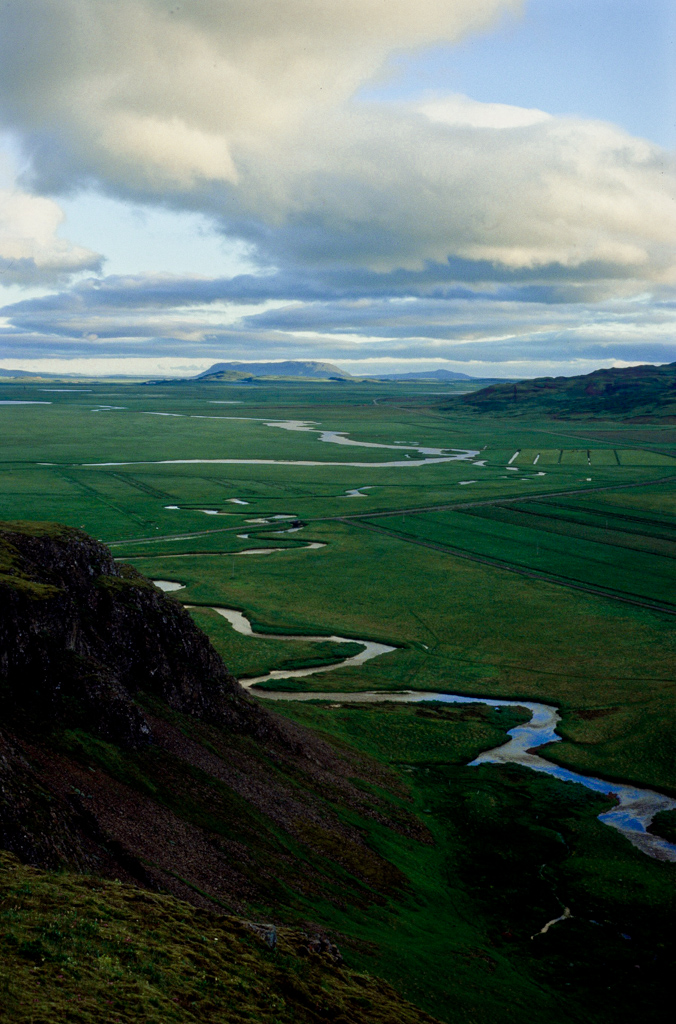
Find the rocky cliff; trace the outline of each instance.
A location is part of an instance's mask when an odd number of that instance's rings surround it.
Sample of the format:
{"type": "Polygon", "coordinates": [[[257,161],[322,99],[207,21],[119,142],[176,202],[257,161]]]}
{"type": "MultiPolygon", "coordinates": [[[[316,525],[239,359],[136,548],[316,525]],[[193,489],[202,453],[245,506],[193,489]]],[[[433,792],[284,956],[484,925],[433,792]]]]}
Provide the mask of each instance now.
{"type": "Polygon", "coordinates": [[[360,774],[377,779],[378,766],[363,767],[355,754],[343,753],[257,704],[240,687],[186,610],[131,568],[115,562],[107,548],[77,530],[51,524],[0,523],[0,846],[29,864],[111,877],[175,895],[200,907],[246,909],[288,903],[290,893],[336,892],[336,877],[341,877],[341,901],[351,887],[364,900],[364,885],[375,900],[402,883],[399,871],[368,847],[362,827],[346,824],[344,810],[426,840],[426,831],[415,818],[361,788],[353,782],[360,774]]]}
{"type": "Polygon", "coordinates": [[[152,730],[136,699],[139,693],[154,694],[172,708],[236,731],[264,735],[269,728],[270,717],[245,694],[186,611],[128,566],[117,565],[107,548],[77,530],[45,524],[0,524],[0,705],[5,721],[26,720],[36,727],[57,723],[76,726],[130,749],[138,749],[152,741],[152,730]]]}
{"type": "Polygon", "coordinates": [[[247,696],[185,610],[133,570],[115,562],[107,549],[79,531],[49,524],[0,523],[0,1022],[66,1021],[229,1022],[233,1024],[339,1024],[435,1024],[434,1019],[404,1000],[387,983],[349,969],[322,926],[307,919],[312,897],[337,903],[380,903],[403,882],[398,870],[367,846],[362,833],[365,817],[415,835],[425,831],[399,810],[390,824],[386,804],[352,785],[358,763],[272,715],[247,696]],[[345,822],[335,806],[363,816],[359,827],[345,822]],[[278,927],[278,914],[296,927],[278,927]]]}

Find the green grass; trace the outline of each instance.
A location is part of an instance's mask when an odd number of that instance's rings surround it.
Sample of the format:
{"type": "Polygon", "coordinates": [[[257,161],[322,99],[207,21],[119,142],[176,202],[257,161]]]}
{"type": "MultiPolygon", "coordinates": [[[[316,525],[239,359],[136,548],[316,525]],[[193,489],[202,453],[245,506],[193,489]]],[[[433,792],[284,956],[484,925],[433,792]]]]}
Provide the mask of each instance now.
{"type": "MultiPolygon", "coordinates": [[[[114,543],[113,552],[152,578],[178,580],[187,586],[179,594],[233,671],[248,675],[334,660],[354,651],[342,645],[240,636],[209,605],[244,609],[259,628],[309,635],[365,637],[400,646],[363,666],[305,678],[294,685],[313,690],[412,689],[551,701],[562,709],[561,741],[546,756],[578,770],[676,792],[674,618],[409,543],[424,538],[577,583],[673,603],[673,530],[676,520],[675,429],[617,422],[506,420],[435,408],[423,389],[398,385],[154,386],[95,384],[91,395],[44,395],[36,385],[1,385],[2,398],[53,398],[53,406],[1,407],[0,517],[61,520],[114,543]],[[478,449],[485,468],[461,462],[413,468],[378,468],[372,463],[403,457],[403,452],[322,444],[315,435],[267,427],[264,420],[307,419],[361,441],[478,449]],[[272,458],[319,461],[321,466],[158,464],[160,459],[272,458]],[[275,526],[246,521],[289,513],[308,523],[301,533],[274,535],[275,526]],[[267,557],[236,557],[235,551],[257,546],[288,548],[267,557]],[[377,533],[335,519],[353,515],[372,517],[377,533]],[[98,468],[84,463],[142,460],[155,464],[98,468]],[[107,413],[91,411],[100,401],[125,408],[107,413]],[[436,505],[457,505],[452,511],[405,512],[436,505]],[[365,498],[346,498],[345,490],[368,486],[365,498]],[[302,550],[308,539],[327,544],[319,551],[302,550]]],[[[232,814],[241,822],[240,840],[270,863],[259,910],[320,922],[340,936],[350,966],[387,978],[416,1003],[448,1022],[635,1020],[666,967],[673,888],[673,866],[650,861],[595,817],[608,803],[580,788],[518,770],[463,767],[477,752],[499,742],[514,713],[462,708],[344,707],[287,702],[275,708],[336,744],[387,765],[399,781],[384,792],[366,773],[357,782],[393,807],[414,808],[434,842],[405,837],[326,794],[333,812],[363,833],[379,865],[386,862],[408,882],[395,896],[360,902],[365,889],[325,835],[313,835],[325,853],[288,876],[275,866],[303,850],[213,787],[213,807],[193,799],[191,785],[210,792],[209,779],[183,779],[176,765],[151,756],[141,764],[87,746],[87,753],[118,778],[218,834],[232,814]],[[574,915],[537,940],[530,938],[564,903],[574,915]],[[322,893],[303,888],[303,872],[325,870],[322,893]]],[[[27,1003],[7,1019],[42,1021],[91,1020],[109,978],[94,952],[68,991],[90,1001],[71,1018],[59,1000],[56,976],[8,951],[5,993],[27,992],[27,1003]]],[[[130,1020],[238,1019],[226,1001],[198,1002],[199,984],[190,972],[154,986],[121,973],[130,1020]]],[[[262,1021],[306,1020],[291,996],[282,1011],[253,1002],[249,1012],[262,1021]]],[[[191,936],[160,933],[172,963],[191,956],[191,936]]],[[[142,912],[151,921],[177,913],[159,898],[142,912]]],[[[260,973],[259,994],[274,983],[257,960],[239,979],[260,973]]],[[[140,945],[137,959],[165,970],[150,945],[140,945]]],[[[49,881],[75,901],[74,879],[49,881]]],[[[102,920],[103,905],[91,906],[87,920],[102,920]]],[[[119,890],[100,887],[106,906],[119,890]]]]}
{"type": "MultiPolygon", "coordinates": [[[[603,751],[611,719],[596,719],[583,744],[570,741],[557,745],[556,758],[599,775],[616,768],[619,752],[627,779],[676,790],[676,762],[662,753],[673,748],[675,639],[672,619],[581,592],[505,573],[501,570],[409,544],[393,535],[370,533],[347,525],[326,523],[312,531],[327,543],[327,548],[249,562],[233,580],[220,558],[207,555],[181,559],[181,578],[188,586],[180,595],[187,603],[224,604],[245,609],[256,621],[290,633],[337,634],[409,645],[356,668],[333,670],[330,676],[304,679],[305,687],[323,690],[408,688],[549,700],[559,705],[572,725],[576,710],[621,706],[626,714],[612,722],[617,750],[610,765],[603,751]]],[[[157,558],[136,560],[135,566],[154,578],[164,578],[168,561],[157,558]]],[[[248,643],[226,627],[220,642],[248,643]]],[[[288,655],[280,644],[280,660],[288,655]]],[[[227,662],[229,647],[221,646],[227,662]]]]}
{"type": "MultiPolygon", "coordinates": [[[[537,531],[558,534],[564,537],[633,549],[672,559],[676,557],[676,544],[672,529],[655,522],[632,522],[630,518],[607,513],[602,515],[566,508],[551,499],[549,501],[504,505],[497,504],[475,509],[467,510],[467,514],[480,518],[537,531]]],[[[664,562],[666,568],[670,563],[664,562]]]]}
{"type": "Polygon", "coordinates": [[[360,645],[329,642],[317,643],[304,643],[300,641],[285,641],[280,652],[280,642],[273,639],[263,639],[256,637],[246,637],[236,632],[224,618],[209,608],[191,608],[191,613],[198,626],[206,632],[232,672],[238,676],[258,676],[275,669],[296,668],[329,664],[357,654],[363,649],[360,645]]]}
{"type": "Polygon", "coordinates": [[[372,524],[399,534],[469,552],[589,585],[670,604],[674,602],[676,575],[674,548],[665,543],[663,552],[644,551],[636,545],[623,544],[621,536],[608,533],[603,541],[597,531],[594,540],[589,530],[574,529],[553,519],[538,521],[508,509],[472,510],[465,512],[430,512],[405,517],[403,521],[395,517],[367,520],[372,524]]]}
{"type": "MultiPolygon", "coordinates": [[[[340,750],[357,748],[398,774],[400,783],[383,791],[383,777],[363,764],[356,779],[366,793],[386,801],[381,807],[416,813],[427,828],[415,834],[394,830],[380,814],[367,817],[328,793],[334,812],[348,825],[359,829],[378,858],[372,868],[401,879],[386,897],[363,899],[369,889],[352,885],[345,871],[321,891],[301,884],[307,872],[337,873],[336,856],[349,865],[351,850],[308,820],[299,833],[322,853],[303,863],[294,894],[267,891],[268,908],[250,908],[250,920],[285,919],[278,952],[272,954],[231,917],[196,910],[174,899],[95,879],[43,874],[0,857],[0,990],[8,1020],[98,1021],[101,1010],[123,1021],[219,1020],[304,1021],[321,995],[327,1007],[337,1003],[346,1020],[407,1021],[407,1008],[395,1005],[391,990],[370,978],[381,976],[412,1001],[450,1024],[496,1024],[529,1018],[536,1021],[631,1021],[639,1010],[647,984],[655,994],[669,982],[673,866],[650,861],[595,818],[610,802],[584,789],[519,769],[463,766],[480,750],[500,742],[506,729],[524,718],[518,710],[434,706],[336,708],[288,703],[276,709],[335,743],[340,750]],[[346,971],[300,956],[307,921],[319,921],[338,943],[346,960],[346,971]],[[535,940],[530,936],[569,906],[573,917],[535,940]],[[607,987],[608,973],[629,972],[622,986],[607,987]],[[369,1003],[350,1004],[362,988],[369,1003]]],[[[242,840],[253,827],[259,835],[249,841],[252,868],[277,866],[278,850],[265,818],[255,820],[241,801],[224,800],[223,788],[205,776],[200,783],[201,805],[195,804],[195,780],[164,757],[153,767],[152,756],[132,757],[82,735],[69,739],[82,745],[84,760],[142,792],[152,781],[153,795],[187,820],[242,840]]],[[[364,871],[363,853],[354,868],[364,871]]]]}
{"type": "Polygon", "coordinates": [[[431,703],[416,707],[394,704],[348,704],[327,710],[326,706],[313,703],[275,703],[275,707],[298,722],[319,731],[326,729],[325,735],[378,758],[391,765],[434,765],[465,764],[475,756],[477,751],[502,742],[508,729],[531,719],[527,709],[508,708],[500,710],[472,704],[459,707],[431,703]]]}
{"type": "Polygon", "coordinates": [[[0,1021],[15,1024],[139,1024],[172,1024],[255,1021],[259,1024],[316,1024],[317,1016],[359,1024],[367,1012],[369,1021],[415,1023],[428,1018],[402,1001],[388,985],[365,974],[336,967],[327,955],[308,953],[308,934],[299,929],[281,928],[274,951],[240,920],[193,908],[171,897],[143,892],[134,887],[80,876],[51,874],[20,865],[11,855],[0,853],[0,1021]]]}
{"type": "MultiPolygon", "coordinates": [[[[295,720],[394,765],[411,786],[416,808],[429,827],[434,845],[409,844],[373,829],[372,840],[411,880],[411,898],[391,907],[378,933],[377,968],[404,993],[445,1020],[487,1022],[518,1019],[580,1021],[632,1021],[642,1004],[647,986],[656,994],[673,955],[669,921],[674,909],[674,866],[652,862],[595,818],[608,804],[582,787],[558,782],[523,769],[488,766],[468,769],[460,763],[471,755],[475,731],[497,722],[494,712],[476,708],[330,708],[289,702],[278,707],[295,720]],[[561,914],[566,905],[574,916],[542,936],[533,937],[545,923],[561,914]],[[623,986],[608,985],[609,973],[623,975],[623,986]]],[[[378,910],[362,922],[356,936],[368,941],[376,934],[378,910]]],[[[345,918],[327,907],[326,919],[345,930],[345,918]]],[[[669,1012],[656,1011],[656,1020],[669,1020],[669,1012]]]]}
{"type": "MultiPolygon", "coordinates": [[[[546,474],[525,484],[504,471],[515,449],[546,454],[578,449],[579,443],[551,428],[524,426],[498,431],[478,417],[450,421],[415,390],[385,385],[331,386],[316,385],[243,388],[229,386],[148,388],[136,385],[93,385],[91,394],[44,394],[37,385],[0,385],[3,396],[53,401],[51,406],[0,407],[3,450],[0,465],[0,517],[58,519],[109,541],[210,530],[230,525],[246,529],[246,519],[267,514],[292,513],[303,518],[523,494],[525,486],[537,493],[588,487],[586,466],[546,461],[546,474]],[[488,464],[480,469],[462,462],[406,469],[369,467],[371,463],[405,457],[405,450],[354,448],[321,443],[315,433],[293,432],[265,425],[288,417],[313,421],[323,428],[348,431],[353,439],[385,444],[398,442],[477,449],[488,464]],[[260,466],[209,464],[160,464],[165,459],[217,459],[222,458],[270,458],[320,461],[320,466],[260,466]],[[234,517],[227,519],[205,516],[199,508],[218,508],[234,517]],[[363,498],[346,497],[347,489],[370,487],[363,498]],[[106,412],[94,412],[101,402],[122,407],[106,412]],[[344,460],[366,463],[362,468],[336,465],[344,460]],[[125,466],[95,466],[107,461],[139,463],[125,466]],[[233,505],[229,500],[236,497],[251,502],[248,506],[233,505]],[[476,477],[478,482],[467,488],[459,481],[476,477]],[[150,412],[171,412],[172,416],[155,416],[150,412]],[[180,504],[178,512],[164,506],[180,504]]],[[[672,464],[619,466],[612,461],[592,468],[593,486],[648,479],[676,468],[672,464]]],[[[613,452],[592,439],[587,446],[600,452],[613,452]]]]}

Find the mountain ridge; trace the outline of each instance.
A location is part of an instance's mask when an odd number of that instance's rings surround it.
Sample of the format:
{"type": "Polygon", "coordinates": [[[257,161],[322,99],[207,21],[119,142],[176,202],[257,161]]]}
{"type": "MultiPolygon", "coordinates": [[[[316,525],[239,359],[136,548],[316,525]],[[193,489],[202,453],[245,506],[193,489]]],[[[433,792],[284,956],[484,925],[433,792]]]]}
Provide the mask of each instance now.
{"type": "Polygon", "coordinates": [[[360,375],[361,379],[376,380],[391,380],[396,381],[419,380],[432,380],[441,381],[460,380],[473,381],[479,379],[470,375],[464,373],[442,369],[437,369],[432,371],[416,371],[396,373],[370,374],[366,374],[360,375]]]}
{"type": "Polygon", "coordinates": [[[638,421],[657,417],[671,421],[676,420],[676,362],[657,366],[650,364],[631,367],[594,370],[588,374],[569,377],[544,377],[492,385],[464,396],[458,402],[441,404],[442,410],[461,407],[472,411],[512,416],[535,415],[557,418],[581,416],[630,418],[638,421]]]}

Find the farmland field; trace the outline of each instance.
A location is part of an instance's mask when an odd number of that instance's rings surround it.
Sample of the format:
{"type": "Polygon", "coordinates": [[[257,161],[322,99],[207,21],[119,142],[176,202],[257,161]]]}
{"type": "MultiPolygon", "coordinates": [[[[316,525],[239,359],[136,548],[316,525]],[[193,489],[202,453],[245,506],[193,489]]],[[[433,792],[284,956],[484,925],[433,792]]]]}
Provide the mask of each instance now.
{"type": "MultiPolygon", "coordinates": [[[[233,672],[243,676],[337,662],[357,650],[350,643],[275,640],[275,633],[376,640],[396,648],[365,663],[294,683],[307,691],[416,690],[548,702],[560,708],[562,740],[546,757],[574,770],[676,794],[676,586],[676,426],[510,420],[437,408],[446,395],[441,384],[128,384],[109,382],[78,385],[0,384],[0,401],[42,404],[0,404],[0,519],[56,520],[88,531],[148,577],[182,584],[171,599],[186,602],[233,672]],[[266,637],[243,636],[212,608],[240,608],[266,637]]],[[[371,840],[409,879],[409,889],[368,918],[353,908],[306,907],[355,942],[354,961],[391,979],[412,999],[444,1020],[511,1020],[535,1006],[535,1020],[633,1020],[645,980],[666,969],[676,864],[652,860],[596,819],[608,799],[519,767],[465,765],[521,719],[513,712],[418,709],[391,706],[341,707],[288,701],[274,708],[337,743],[356,747],[399,772],[435,841],[425,848],[372,829],[371,840]],[[530,938],[566,904],[574,915],[535,942],[530,938]],[[607,972],[628,974],[624,987],[610,993],[607,972]],[[452,961],[461,934],[474,953],[452,961]],[[500,1007],[505,985],[513,995],[508,1017],[500,1007]],[[573,971],[576,999],[562,1006],[573,971]]],[[[658,826],[668,839],[673,825],[666,814],[658,826]]]]}

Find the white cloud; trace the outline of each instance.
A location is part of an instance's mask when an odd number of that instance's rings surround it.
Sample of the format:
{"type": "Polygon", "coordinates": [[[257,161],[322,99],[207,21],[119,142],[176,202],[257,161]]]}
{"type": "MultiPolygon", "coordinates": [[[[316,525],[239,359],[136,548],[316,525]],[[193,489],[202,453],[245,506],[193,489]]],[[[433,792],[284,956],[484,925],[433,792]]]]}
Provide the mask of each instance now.
{"type": "Polygon", "coordinates": [[[189,126],[181,118],[162,118],[131,113],[119,113],[108,121],[100,132],[99,142],[104,151],[115,154],[116,160],[140,167],[148,184],[158,189],[168,186],[176,186],[189,189],[198,178],[237,183],[237,173],[231,156],[227,139],[218,134],[189,126]]]}
{"type": "Polygon", "coordinates": [[[478,128],[506,129],[527,126],[549,120],[552,115],[535,108],[524,108],[498,103],[482,103],[460,94],[435,97],[417,105],[417,109],[431,121],[453,125],[463,125],[478,128]]]}
{"type": "MultiPolygon", "coordinates": [[[[421,268],[429,261],[445,262],[449,257],[493,261],[516,269],[558,263],[571,268],[592,262],[615,263],[624,277],[624,268],[637,267],[642,277],[664,279],[672,273],[676,232],[676,181],[672,159],[657,147],[604,123],[551,117],[510,129],[441,123],[423,115],[381,105],[376,108],[347,108],[312,123],[304,145],[302,139],[272,160],[248,163],[243,159],[237,198],[242,218],[261,219],[267,227],[260,239],[276,255],[289,254],[300,262],[353,262],[372,269],[421,268]]],[[[489,105],[487,120],[495,119],[494,105],[489,105]]],[[[474,104],[473,116],[478,121],[480,104],[474,104]]]]}
{"type": "Polygon", "coordinates": [[[456,97],[435,97],[418,106],[358,103],[353,97],[358,87],[379,69],[393,50],[459,39],[464,33],[484,29],[502,12],[522,6],[517,0],[214,0],[4,0],[0,44],[0,118],[24,138],[39,188],[59,191],[94,182],[114,194],[210,214],[229,233],[255,243],[262,258],[272,262],[366,267],[373,270],[416,269],[452,258],[495,262],[507,267],[614,265],[605,277],[675,280],[673,247],[676,229],[674,164],[662,150],[604,123],[550,117],[546,112],[456,97]]]}
{"type": "Polygon", "coordinates": [[[111,180],[146,188],[173,183],[180,189],[199,179],[232,181],[237,149],[279,139],[304,121],[308,110],[331,109],[342,103],[381,66],[391,49],[457,39],[468,31],[485,28],[499,12],[520,7],[521,0],[316,0],[192,0],[188,4],[168,0],[5,0],[2,7],[3,31],[0,43],[0,84],[7,121],[40,139],[38,159],[52,175],[85,170],[111,180]]]}
{"type": "Polygon", "coordinates": [[[14,188],[0,189],[0,281],[1,285],[16,284],[52,284],[65,280],[78,271],[100,269],[101,257],[88,249],[73,244],[57,236],[57,231],[64,219],[64,214],[58,205],[50,199],[32,195],[14,188]]]}

